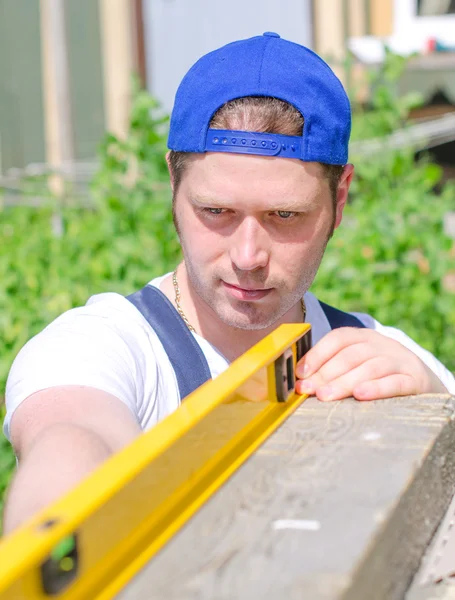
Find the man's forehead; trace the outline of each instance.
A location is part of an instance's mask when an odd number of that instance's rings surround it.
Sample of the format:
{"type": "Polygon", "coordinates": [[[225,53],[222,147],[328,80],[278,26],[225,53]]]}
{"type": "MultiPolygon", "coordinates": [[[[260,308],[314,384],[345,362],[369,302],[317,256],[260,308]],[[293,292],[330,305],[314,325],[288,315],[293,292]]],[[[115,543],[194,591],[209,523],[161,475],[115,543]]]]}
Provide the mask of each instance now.
{"type": "Polygon", "coordinates": [[[216,207],[236,207],[247,205],[260,210],[278,209],[301,210],[308,210],[312,207],[322,193],[328,189],[326,180],[321,169],[316,169],[312,172],[291,169],[283,169],[283,159],[276,159],[280,161],[277,170],[274,163],[259,166],[253,163],[243,168],[233,168],[232,164],[227,166],[226,161],[218,160],[210,163],[210,156],[207,164],[202,167],[202,162],[198,165],[192,165],[184,183],[185,194],[193,204],[216,207]]]}
{"type": "Polygon", "coordinates": [[[247,176],[254,180],[272,181],[276,183],[298,180],[322,179],[324,175],[323,167],[318,163],[312,162],[305,163],[299,160],[236,154],[210,153],[193,154],[188,165],[188,170],[195,178],[199,176],[214,182],[225,179],[234,180],[247,176]]]}

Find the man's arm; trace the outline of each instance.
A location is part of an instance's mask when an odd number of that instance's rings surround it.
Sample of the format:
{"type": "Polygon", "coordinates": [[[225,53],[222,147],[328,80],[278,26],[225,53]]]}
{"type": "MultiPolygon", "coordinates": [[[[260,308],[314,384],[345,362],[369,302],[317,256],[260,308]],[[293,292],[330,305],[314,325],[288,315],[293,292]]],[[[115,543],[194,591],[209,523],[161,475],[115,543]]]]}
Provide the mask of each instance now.
{"type": "Polygon", "coordinates": [[[89,387],[66,386],[52,388],[35,393],[24,401],[17,409],[11,421],[11,440],[19,461],[19,468],[8,491],[4,517],[4,533],[10,532],[34,514],[57,499],[73,487],[101,463],[130,442],[141,433],[140,427],[130,410],[118,399],[109,393],[89,387]]]}

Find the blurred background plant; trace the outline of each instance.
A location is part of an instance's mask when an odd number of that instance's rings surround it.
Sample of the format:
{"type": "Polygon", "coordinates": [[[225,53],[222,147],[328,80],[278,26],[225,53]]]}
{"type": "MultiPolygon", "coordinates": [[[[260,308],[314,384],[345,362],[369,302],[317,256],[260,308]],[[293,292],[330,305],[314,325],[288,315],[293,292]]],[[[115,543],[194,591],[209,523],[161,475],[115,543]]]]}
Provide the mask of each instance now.
{"type": "MultiPolygon", "coordinates": [[[[441,184],[442,169],[423,154],[417,161],[412,148],[392,149],[385,145],[381,151],[368,156],[351,156],[356,172],[342,225],[330,243],[312,290],[324,300],[346,310],[369,313],[384,324],[398,327],[435,355],[451,370],[455,370],[455,242],[444,230],[444,216],[455,209],[455,182],[441,184]]],[[[407,59],[386,49],[386,59],[380,67],[369,71],[370,99],[368,107],[355,106],[352,141],[380,138],[406,127],[410,110],[419,106],[423,99],[419,93],[397,94],[397,83],[406,66],[407,59]]]]}
{"type": "MultiPolygon", "coordinates": [[[[3,284],[0,290],[0,382],[4,389],[8,371],[15,356],[24,343],[63,311],[84,303],[93,294],[110,291],[126,294],[138,289],[155,276],[171,270],[180,258],[180,249],[172,222],[170,190],[165,159],[168,118],[149,94],[136,86],[127,139],[121,139],[109,133],[101,143],[98,157],[99,167],[91,186],[91,203],[84,207],[67,200],[58,207],[63,227],[57,236],[52,226],[56,200],[51,197],[39,207],[18,205],[0,207],[0,275],[3,284]]],[[[342,226],[335,232],[312,290],[322,299],[345,310],[371,313],[383,324],[399,327],[439,358],[450,370],[455,370],[455,243],[443,230],[444,215],[455,208],[455,187],[449,184],[440,186],[441,170],[426,158],[416,163],[413,150],[389,149],[370,156],[354,157],[356,176],[342,226]]],[[[353,140],[385,136],[405,124],[409,109],[420,101],[415,94],[399,97],[395,85],[405,60],[389,52],[382,68],[371,74],[371,104],[366,108],[354,107],[353,140]]],[[[7,440],[0,436],[0,500],[15,462],[7,440]]]]}
{"type": "MultiPolygon", "coordinates": [[[[383,62],[375,68],[371,68],[365,72],[366,82],[369,88],[368,103],[364,106],[357,104],[353,115],[352,134],[352,140],[370,139],[390,134],[404,126],[411,110],[422,105],[424,101],[422,94],[414,91],[399,94],[397,90],[397,84],[404,72],[408,63],[413,56],[412,54],[406,57],[396,54],[384,45],[385,58],[383,62]]],[[[352,98],[358,97],[359,89],[351,83],[348,95],[352,98]]],[[[353,58],[348,56],[346,60],[346,68],[348,72],[352,70],[353,64],[353,58]]],[[[352,77],[348,78],[352,81],[352,77]]]]}

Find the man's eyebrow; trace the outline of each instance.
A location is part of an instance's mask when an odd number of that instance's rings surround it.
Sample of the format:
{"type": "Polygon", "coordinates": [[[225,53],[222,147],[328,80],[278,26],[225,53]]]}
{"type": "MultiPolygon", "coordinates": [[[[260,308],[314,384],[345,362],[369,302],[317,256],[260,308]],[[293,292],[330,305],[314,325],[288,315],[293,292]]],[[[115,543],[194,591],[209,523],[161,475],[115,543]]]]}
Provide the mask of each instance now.
{"type": "Polygon", "coordinates": [[[220,205],[224,203],[222,201],[218,201],[212,197],[196,195],[192,194],[189,197],[191,202],[194,204],[213,206],[214,206],[218,204],[220,205]]]}
{"type": "MultiPolygon", "coordinates": [[[[314,202],[309,199],[284,199],[282,200],[277,200],[262,210],[272,212],[276,211],[291,212],[303,212],[312,210],[314,207],[314,202]]],[[[189,198],[192,204],[214,208],[228,208],[231,206],[231,202],[226,199],[217,198],[193,194],[190,194],[189,198]]]]}
{"type": "Polygon", "coordinates": [[[315,204],[314,202],[308,199],[285,199],[281,201],[276,201],[273,206],[270,206],[270,210],[280,211],[295,212],[303,212],[311,210],[314,208],[315,204]]]}

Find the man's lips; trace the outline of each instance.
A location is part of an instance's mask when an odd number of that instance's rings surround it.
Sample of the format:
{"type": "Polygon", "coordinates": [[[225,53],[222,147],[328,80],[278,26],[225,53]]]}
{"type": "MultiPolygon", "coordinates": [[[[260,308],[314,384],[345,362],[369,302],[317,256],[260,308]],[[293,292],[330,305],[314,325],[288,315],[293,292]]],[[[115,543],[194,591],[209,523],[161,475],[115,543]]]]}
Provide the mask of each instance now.
{"type": "Polygon", "coordinates": [[[252,292],[259,291],[266,291],[272,288],[246,287],[240,286],[232,284],[226,283],[228,282],[222,282],[229,287],[235,288],[244,291],[252,292]]]}
{"type": "Polygon", "coordinates": [[[271,292],[273,288],[242,288],[238,286],[229,284],[229,283],[223,281],[223,285],[224,285],[229,294],[238,299],[245,300],[258,300],[266,296],[271,292]]]}

